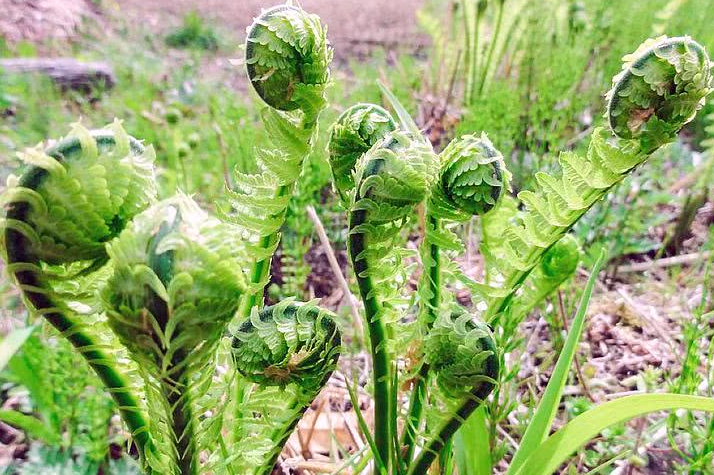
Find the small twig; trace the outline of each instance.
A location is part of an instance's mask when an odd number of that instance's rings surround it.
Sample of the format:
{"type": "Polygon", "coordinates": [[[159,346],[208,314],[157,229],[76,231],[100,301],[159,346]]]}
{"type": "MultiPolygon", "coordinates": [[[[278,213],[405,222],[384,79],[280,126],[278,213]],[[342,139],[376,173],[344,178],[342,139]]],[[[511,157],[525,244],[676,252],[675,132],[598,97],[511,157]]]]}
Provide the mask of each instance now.
{"type": "Polygon", "coordinates": [[[307,206],[306,210],[308,215],[313,222],[322,246],[327,256],[331,268],[341,287],[347,300],[353,318],[353,322],[358,330],[358,339],[360,344],[364,344],[363,338],[364,330],[358,308],[357,307],[355,298],[351,292],[348,284],[340,267],[326,233],[324,227],[313,206],[307,206]]]}
{"type": "Polygon", "coordinates": [[[618,272],[624,273],[641,272],[653,269],[654,268],[664,268],[684,264],[689,264],[708,259],[711,254],[711,250],[698,253],[684,254],[676,256],[623,266],[618,268],[618,272]]]}

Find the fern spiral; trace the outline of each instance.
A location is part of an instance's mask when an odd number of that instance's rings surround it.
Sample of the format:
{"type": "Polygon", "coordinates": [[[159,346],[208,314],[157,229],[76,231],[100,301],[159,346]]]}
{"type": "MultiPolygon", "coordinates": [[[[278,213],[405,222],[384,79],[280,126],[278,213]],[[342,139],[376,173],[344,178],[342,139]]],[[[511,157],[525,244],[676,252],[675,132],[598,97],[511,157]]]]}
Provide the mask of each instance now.
{"type": "Polygon", "coordinates": [[[388,134],[396,130],[397,125],[389,112],[377,105],[360,103],[345,110],[339,117],[331,129],[328,150],[328,158],[333,175],[333,182],[343,202],[349,206],[348,194],[354,187],[354,169],[359,158],[388,134]]]}
{"type": "Polygon", "coordinates": [[[434,435],[430,437],[410,469],[409,474],[419,474],[426,473],[432,462],[460,426],[484,401],[496,386],[500,369],[499,357],[494,336],[490,328],[481,320],[462,309],[441,312],[425,341],[425,360],[435,374],[438,387],[448,399],[456,401],[453,411],[445,411],[448,415],[435,430],[434,435]]]}
{"type": "Polygon", "coordinates": [[[256,384],[250,397],[241,407],[241,413],[246,414],[245,420],[241,420],[242,434],[237,444],[240,452],[238,457],[246,466],[238,468],[260,475],[270,473],[278,455],[300,418],[324,385],[334,369],[340,353],[341,337],[333,314],[312,303],[302,303],[286,300],[278,304],[258,311],[254,309],[251,317],[242,324],[235,334],[232,346],[233,356],[238,372],[247,380],[256,384]],[[256,466],[251,466],[245,462],[252,459],[260,462],[256,466]]]}
{"type": "Polygon", "coordinates": [[[146,381],[147,397],[156,399],[156,407],[165,407],[164,420],[151,426],[158,432],[165,425],[171,433],[161,441],[175,441],[175,467],[169,462],[172,472],[183,475],[198,473],[197,418],[194,406],[210,380],[215,349],[235,311],[246,286],[240,265],[244,256],[239,234],[231,226],[205,214],[192,199],[182,194],[154,205],[138,215],[107,248],[114,269],[101,294],[110,325],[137,362],[146,381]]]}
{"type": "Polygon", "coordinates": [[[224,218],[240,227],[249,245],[250,265],[245,269],[251,284],[238,312],[239,321],[248,318],[253,306],[261,304],[260,297],[269,278],[270,260],[279,243],[279,231],[284,222],[286,210],[296,182],[302,170],[304,160],[311,153],[319,116],[327,105],[325,92],[330,80],[329,65],[332,58],[332,51],[324,27],[317,16],[308,13],[296,6],[283,5],[264,11],[249,28],[246,43],[246,67],[251,84],[266,105],[260,114],[267,133],[267,145],[255,149],[257,170],[253,175],[236,170],[233,187],[222,206],[224,218]]]}
{"type": "Polygon", "coordinates": [[[91,301],[91,290],[65,295],[63,289],[68,281],[92,274],[107,261],[105,243],[117,235],[131,218],[155,200],[156,191],[153,166],[154,152],[126,134],[118,121],[104,129],[90,131],[78,124],[74,126],[69,135],[46,149],[38,147],[22,152],[19,157],[29,166],[18,180],[11,178],[1,200],[8,209],[2,225],[8,271],[18,284],[30,309],[47,320],[83,355],[99,377],[119,407],[122,417],[136,441],[141,457],[151,456],[152,447],[142,406],[132,392],[131,382],[118,362],[121,358],[115,354],[121,351],[102,330],[104,323],[93,315],[76,315],[68,304],[84,295],[91,301]]]}
{"type": "Polygon", "coordinates": [[[638,139],[644,152],[649,152],[670,141],[683,126],[694,118],[712,87],[712,77],[707,54],[703,47],[689,37],[661,37],[644,42],[635,52],[624,57],[622,71],[614,77],[612,89],[606,94],[608,102],[606,116],[613,133],[624,139],[638,139]]]}

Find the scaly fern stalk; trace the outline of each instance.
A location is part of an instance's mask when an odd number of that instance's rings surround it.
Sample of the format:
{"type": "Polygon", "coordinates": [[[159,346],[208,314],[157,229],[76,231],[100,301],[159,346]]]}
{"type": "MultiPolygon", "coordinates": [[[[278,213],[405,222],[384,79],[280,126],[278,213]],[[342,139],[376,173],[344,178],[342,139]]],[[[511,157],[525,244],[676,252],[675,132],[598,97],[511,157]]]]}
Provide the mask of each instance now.
{"type": "Polygon", "coordinates": [[[153,438],[161,442],[164,455],[173,455],[174,461],[156,460],[155,472],[190,475],[199,474],[198,414],[195,409],[195,400],[203,395],[212,377],[216,347],[235,311],[246,286],[240,264],[246,258],[239,232],[234,227],[207,215],[187,196],[181,195],[154,206],[136,216],[132,222],[107,248],[114,270],[101,294],[110,325],[141,369],[153,413],[161,417],[151,425],[153,438]]]}
{"type": "MultiPolygon", "coordinates": [[[[440,178],[431,193],[426,210],[426,227],[422,250],[423,277],[419,284],[419,290],[421,310],[420,317],[423,335],[427,337],[441,309],[442,276],[440,251],[442,247],[448,250],[463,252],[464,246],[456,235],[444,225],[448,223],[463,222],[474,216],[481,216],[493,208],[507,186],[507,171],[501,154],[493,146],[486,136],[469,135],[453,140],[440,155],[440,178]]],[[[406,462],[411,461],[414,450],[415,436],[422,418],[422,412],[430,366],[424,362],[414,383],[409,412],[402,440],[406,462]]]]}
{"type": "Polygon", "coordinates": [[[506,229],[503,245],[498,249],[491,250],[498,258],[504,285],[481,289],[489,308],[486,317],[490,320],[505,310],[515,293],[546,250],[563,236],[586,211],[659,147],[673,140],[678,130],[694,117],[712,87],[709,60],[702,47],[688,37],[670,38],[663,37],[656,40],[648,40],[635,53],[624,58],[623,71],[613,79],[613,87],[607,95],[608,102],[607,117],[618,140],[609,141],[609,134],[599,127],[593,133],[587,153],[583,158],[572,152],[562,152],[559,160],[563,172],[559,178],[540,172],[535,175],[540,188],[537,192],[523,191],[518,195],[526,209],[516,215],[517,225],[506,229]]]}
{"type": "Polygon", "coordinates": [[[233,339],[233,355],[238,372],[249,381],[257,385],[249,400],[241,405],[241,413],[246,416],[240,423],[242,436],[237,445],[238,473],[251,473],[255,475],[269,475],[280,452],[302,415],[325,384],[334,369],[340,353],[341,337],[333,314],[318,307],[313,303],[301,303],[288,300],[259,311],[254,309],[250,319],[243,323],[233,339]]]}
{"type": "Polygon", "coordinates": [[[329,81],[329,64],[332,58],[332,51],[326,36],[326,30],[316,15],[309,14],[298,7],[287,4],[264,11],[248,29],[246,43],[246,64],[248,76],[254,89],[267,105],[262,112],[262,119],[268,134],[269,145],[256,150],[256,159],[260,173],[253,175],[236,172],[235,188],[229,192],[228,203],[230,208],[225,214],[227,219],[241,226],[252,242],[250,255],[253,261],[248,271],[251,287],[240,307],[238,318],[242,321],[249,316],[253,306],[262,304],[261,296],[268,279],[271,259],[279,243],[279,230],[283,223],[287,207],[304,160],[311,152],[319,115],[328,103],[324,94],[329,81]]]}
{"type": "Polygon", "coordinates": [[[143,405],[132,391],[132,384],[120,368],[115,354],[118,349],[101,331],[103,325],[100,321],[90,327],[68,307],[67,299],[58,288],[65,278],[94,272],[106,262],[105,242],[118,234],[129,220],[155,199],[156,191],[153,168],[154,152],[126,134],[117,121],[106,129],[91,132],[76,124],[69,135],[44,151],[38,147],[19,155],[29,166],[18,181],[11,180],[2,200],[7,206],[7,215],[3,223],[4,244],[9,272],[18,284],[31,311],[42,316],[81,353],[97,374],[114,400],[135,441],[143,463],[154,455],[143,405]]]}
{"type": "Polygon", "coordinates": [[[399,269],[398,257],[392,251],[394,241],[416,205],[424,200],[436,176],[437,158],[423,136],[396,130],[363,155],[356,166],[354,198],[349,211],[349,238],[348,247],[354,270],[365,309],[365,316],[369,331],[372,356],[375,405],[375,444],[380,452],[379,457],[386,466],[390,466],[393,428],[390,427],[390,359],[387,351],[386,324],[389,319],[389,309],[384,304],[396,284],[392,278],[399,269]]]}
{"type": "Polygon", "coordinates": [[[434,431],[434,435],[429,438],[413,464],[409,468],[409,475],[425,475],[433,461],[461,425],[483,402],[495,387],[500,369],[495,339],[489,327],[482,321],[461,309],[441,313],[425,341],[425,359],[436,375],[436,382],[440,391],[451,400],[458,401],[454,409],[434,431]]]}

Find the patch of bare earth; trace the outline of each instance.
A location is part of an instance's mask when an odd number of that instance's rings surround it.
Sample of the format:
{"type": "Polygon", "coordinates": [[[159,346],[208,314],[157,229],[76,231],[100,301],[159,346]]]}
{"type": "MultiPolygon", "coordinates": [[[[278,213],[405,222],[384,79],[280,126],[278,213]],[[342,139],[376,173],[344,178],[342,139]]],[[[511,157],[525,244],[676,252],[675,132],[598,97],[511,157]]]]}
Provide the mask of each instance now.
{"type": "Polygon", "coordinates": [[[83,0],[0,0],[0,37],[10,43],[16,43],[22,41],[29,41],[35,43],[42,43],[57,39],[64,40],[72,37],[81,24],[84,18],[94,15],[94,11],[90,2],[83,0]]]}

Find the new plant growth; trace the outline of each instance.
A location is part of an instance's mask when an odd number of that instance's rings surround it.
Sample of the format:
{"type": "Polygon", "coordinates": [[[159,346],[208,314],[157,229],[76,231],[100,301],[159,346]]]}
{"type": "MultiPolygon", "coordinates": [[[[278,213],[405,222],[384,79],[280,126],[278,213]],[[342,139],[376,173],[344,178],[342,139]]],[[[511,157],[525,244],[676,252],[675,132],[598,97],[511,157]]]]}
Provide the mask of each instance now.
{"type": "MultiPolygon", "coordinates": [[[[265,308],[262,299],[288,205],[307,156],[314,150],[320,113],[325,109],[332,51],[320,19],[289,3],[264,11],[248,29],[245,60],[249,79],[261,102],[261,118],[269,139],[255,151],[256,174],[237,173],[215,218],[184,193],[158,200],[152,148],[129,136],[118,121],[98,131],[76,124],[65,139],[21,153],[26,166],[4,194],[3,248],[8,269],[33,313],[43,318],[84,357],[113,399],[136,448],[143,472],[154,475],[269,475],[294,427],[331,376],[340,354],[341,338],[335,315],[314,303],[287,299],[265,308]]],[[[506,367],[504,353],[511,350],[516,326],[533,307],[573,274],[580,256],[579,245],[568,233],[583,214],[692,119],[712,88],[708,56],[691,38],[660,38],[644,43],[625,63],[608,94],[607,128],[593,131],[586,155],[562,152],[560,174],[537,173],[538,189],[519,193],[520,207],[509,194],[510,175],[505,159],[484,132],[462,135],[437,154],[389,89],[382,88],[397,117],[378,105],[360,104],[347,109],[332,127],[327,152],[336,188],[347,214],[349,252],[370,340],[374,426],[370,428],[354,403],[369,448],[353,457],[360,471],[371,463],[375,474],[424,475],[437,463],[441,473],[451,473],[467,438],[455,443],[455,434],[475,412],[496,409],[506,367]],[[465,250],[463,224],[475,220],[481,224],[482,282],[463,273],[456,260],[465,250]],[[423,215],[418,253],[406,246],[405,234],[416,215],[423,215]],[[474,305],[462,307],[453,295],[456,288],[469,289],[474,305]],[[417,265],[422,273],[413,296],[405,291],[417,265]]],[[[605,427],[649,412],[679,408],[714,412],[713,400],[682,395],[648,394],[614,400],[588,411],[549,436],[584,322],[585,311],[600,266],[594,269],[549,384],[511,462],[508,475],[547,475],[605,427]]],[[[474,439],[480,457],[491,463],[486,442],[474,439]]]]}

